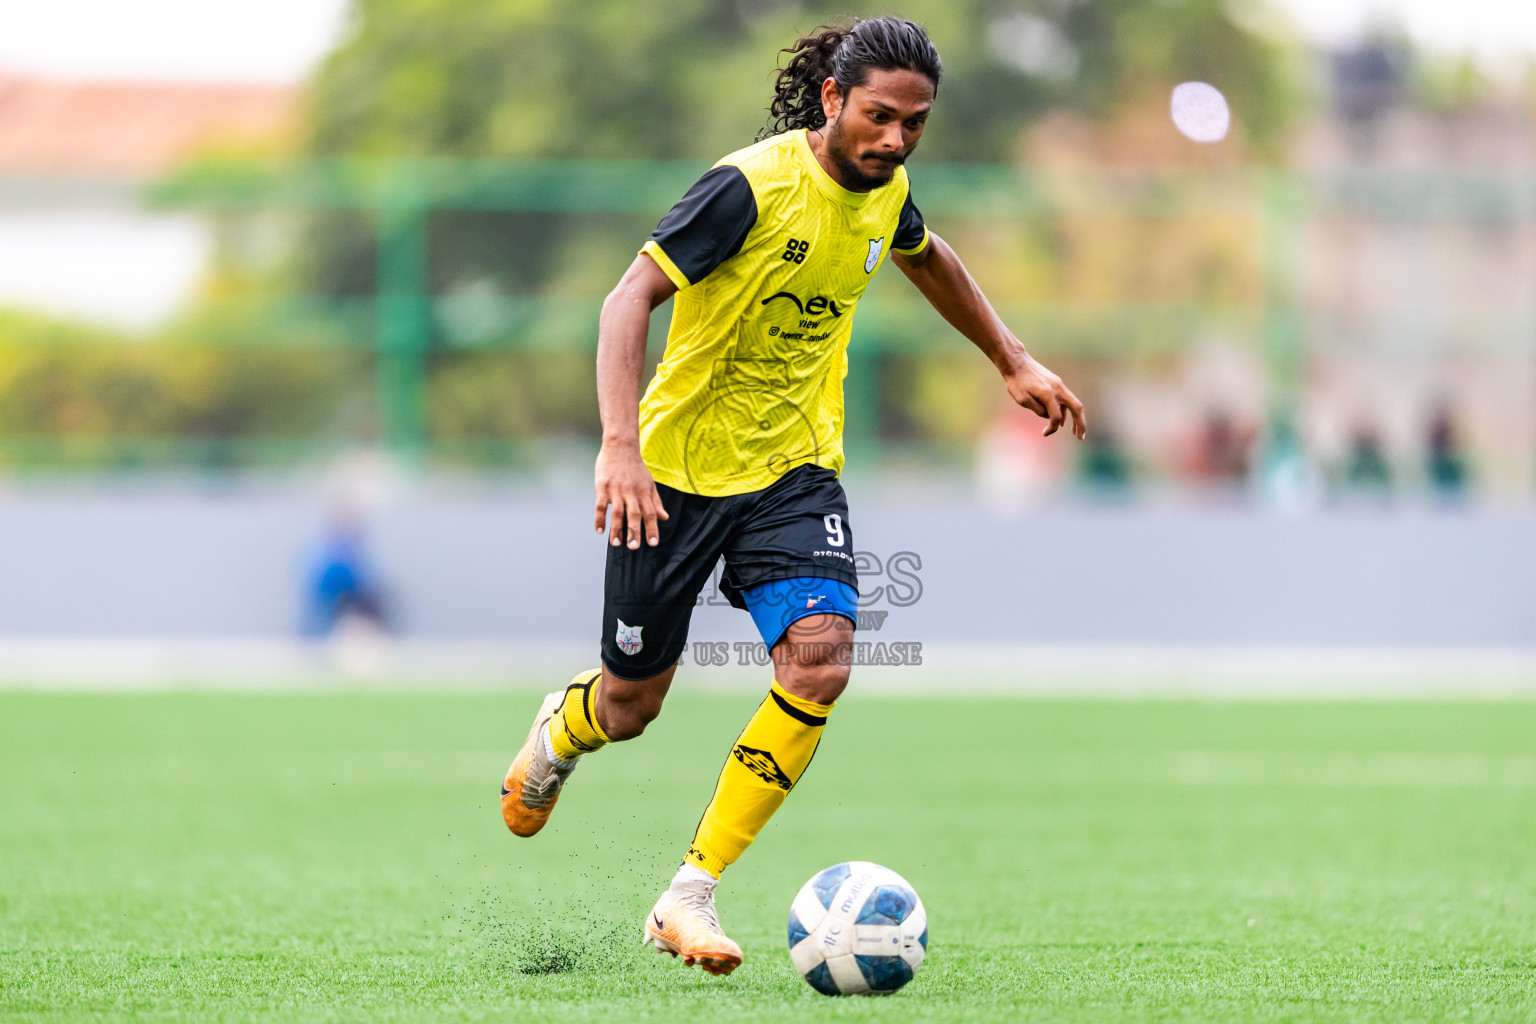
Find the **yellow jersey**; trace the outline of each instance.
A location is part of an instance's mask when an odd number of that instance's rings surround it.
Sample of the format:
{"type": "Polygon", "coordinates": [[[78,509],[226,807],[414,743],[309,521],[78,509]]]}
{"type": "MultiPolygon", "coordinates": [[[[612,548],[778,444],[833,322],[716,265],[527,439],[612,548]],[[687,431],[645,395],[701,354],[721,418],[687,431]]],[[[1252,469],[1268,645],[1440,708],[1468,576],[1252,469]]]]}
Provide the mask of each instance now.
{"type": "Polygon", "coordinates": [[[901,166],[887,186],[862,194],[843,189],[819,164],[802,129],[778,135],[725,157],[700,179],[662,221],[643,249],[678,287],[664,356],[639,405],[642,458],[658,482],[696,495],[723,496],[764,489],[796,465],[815,464],[838,472],[842,469],[843,388],[853,316],[860,296],[890,250],[913,255],[928,245],[928,233],[901,166]]]}

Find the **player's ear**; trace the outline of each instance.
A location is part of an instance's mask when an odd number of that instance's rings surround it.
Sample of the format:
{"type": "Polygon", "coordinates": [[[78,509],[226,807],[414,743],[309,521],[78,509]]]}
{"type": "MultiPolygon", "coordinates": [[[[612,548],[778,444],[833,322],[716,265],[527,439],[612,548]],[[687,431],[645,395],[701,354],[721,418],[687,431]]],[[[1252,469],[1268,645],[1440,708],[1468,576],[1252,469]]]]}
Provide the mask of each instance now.
{"type": "Polygon", "coordinates": [[[840,113],[844,99],[838,87],[835,79],[829,76],[823,81],[821,91],[821,99],[824,113],[828,122],[834,121],[840,113]]]}

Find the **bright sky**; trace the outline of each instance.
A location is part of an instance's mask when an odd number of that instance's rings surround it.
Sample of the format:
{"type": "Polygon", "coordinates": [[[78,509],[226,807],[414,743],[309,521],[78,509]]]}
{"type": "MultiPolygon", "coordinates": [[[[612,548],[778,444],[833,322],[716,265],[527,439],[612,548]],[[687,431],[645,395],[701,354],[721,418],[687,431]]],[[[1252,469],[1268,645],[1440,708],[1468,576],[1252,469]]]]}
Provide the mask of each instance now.
{"type": "MultiPolygon", "coordinates": [[[[0,0],[0,71],[75,78],[160,79],[289,84],[301,81],[339,40],[345,27],[348,0],[0,0]]],[[[127,213],[57,214],[0,211],[0,304],[14,302],[140,327],[158,322],[181,305],[202,273],[210,243],[206,226],[187,220],[127,213]],[[96,262],[82,265],[82,254],[96,262]]],[[[1498,55],[1517,49],[1536,54],[1536,0],[1268,0],[1287,8],[1306,33],[1324,44],[1346,43],[1386,17],[1433,47],[1498,55]]]]}
{"type": "Polygon", "coordinates": [[[137,329],[157,326],[182,307],[200,280],[214,246],[211,226],[194,215],[102,210],[0,210],[0,306],[15,305],[137,329]]]}
{"type": "Polygon", "coordinates": [[[302,79],[337,41],[343,29],[348,0],[0,0],[0,69],[66,77],[177,79],[285,84],[302,79]]]}
{"type": "MultiPolygon", "coordinates": [[[[347,0],[0,0],[0,69],[76,77],[161,78],[290,83],[302,78],[335,42],[343,29],[347,0]]],[[[1536,3],[1531,0],[1270,0],[1290,9],[1308,34],[1326,43],[1347,41],[1382,14],[1406,26],[1413,36],[1442,49],[1473,49],[1491,54],[1517,49],[1536,54],[1536,3]]]]}
{"type": "Polygon", "coordinates": [[[1281,6],[1289,9],[1308,35],[1326,43],[1345,42],[1360,35],[1362,29],[1385,19],[1403,26],[1413,38],[1438,49],[1478,51],[1491,56],[1515,51],[1536,53],[1536,4],[1528,0],[1280,0],[1281,6]]]}

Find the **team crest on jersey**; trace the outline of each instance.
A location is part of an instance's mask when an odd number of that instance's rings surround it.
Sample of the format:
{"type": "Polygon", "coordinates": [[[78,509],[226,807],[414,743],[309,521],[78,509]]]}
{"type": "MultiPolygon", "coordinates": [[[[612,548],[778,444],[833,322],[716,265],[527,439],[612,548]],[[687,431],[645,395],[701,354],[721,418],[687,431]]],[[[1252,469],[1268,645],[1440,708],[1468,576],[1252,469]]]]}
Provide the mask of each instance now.
{"type": "Polygon", "coordinates": [[[643,627],[634,627],[628,626],[621,620],[617,620],[617,628],[615,638],[616,644],[625,655],[636,655],[643,647],[642,634],[643,627]]]}
{"type": "Polygon", "coordinates": [[[878,264],[883,246],[884,238],[883,237],[869,240],[869,249],[865,264],[865,270],[867,274],[872,273],[878,264]]]}

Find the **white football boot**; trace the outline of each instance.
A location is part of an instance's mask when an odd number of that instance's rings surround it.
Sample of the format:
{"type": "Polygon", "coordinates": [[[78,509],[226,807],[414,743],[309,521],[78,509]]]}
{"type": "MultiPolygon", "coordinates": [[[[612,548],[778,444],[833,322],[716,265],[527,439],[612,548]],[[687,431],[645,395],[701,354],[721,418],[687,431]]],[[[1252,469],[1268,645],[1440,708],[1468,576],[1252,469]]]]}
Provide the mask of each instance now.
{"type": "Polygon", "coordinates": [[[743,962],[741,948],[723,933],[714,903],[715,878],[702,878],[674,879],[667,891],[663,893],[646,920],[642,945],[653,942],[658,952],[682,958],[686,965],[698,965],[712,975],[727,975],[743,962]]]}

